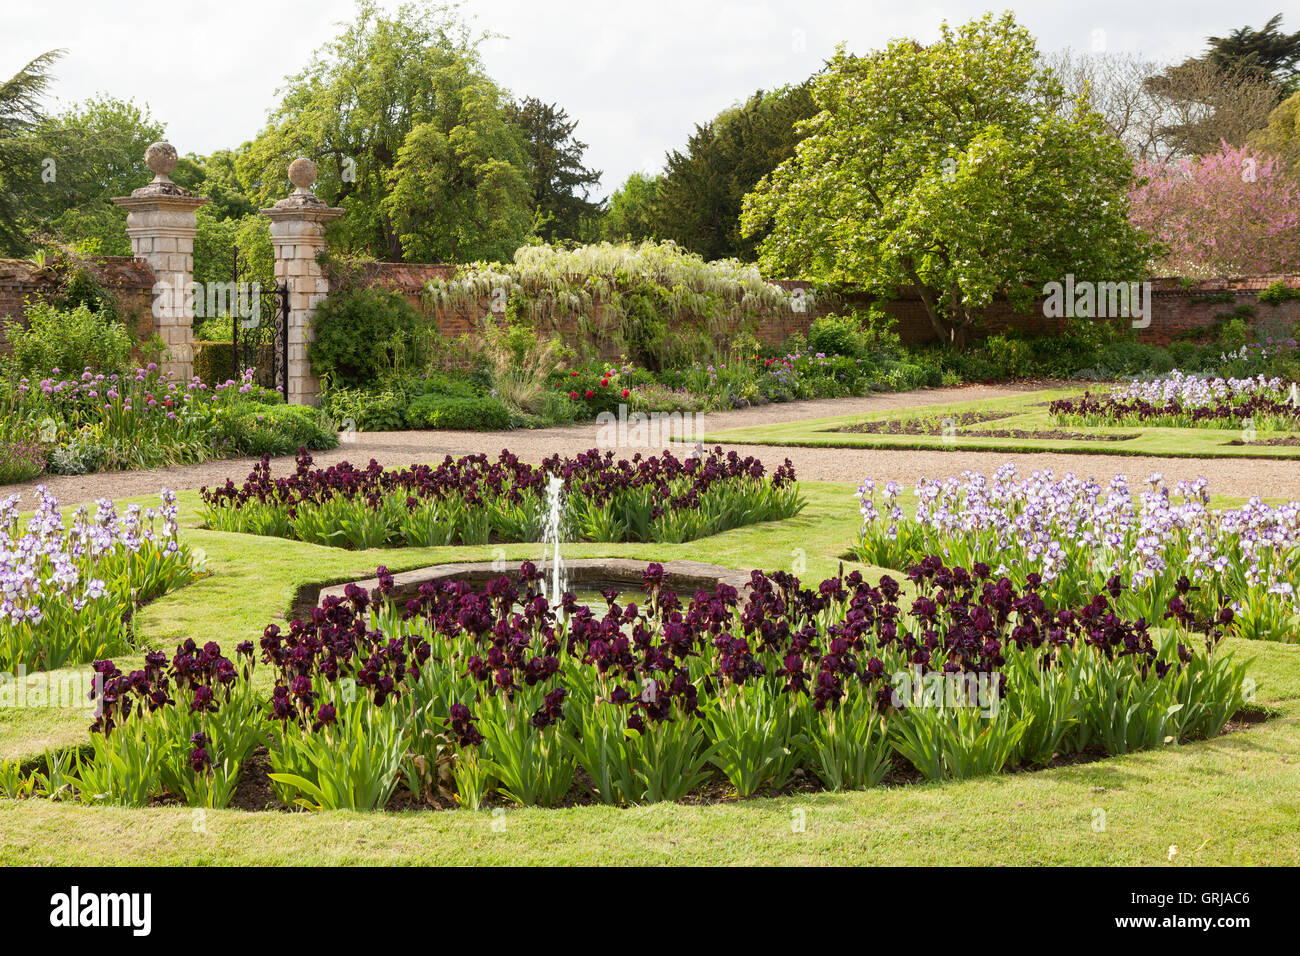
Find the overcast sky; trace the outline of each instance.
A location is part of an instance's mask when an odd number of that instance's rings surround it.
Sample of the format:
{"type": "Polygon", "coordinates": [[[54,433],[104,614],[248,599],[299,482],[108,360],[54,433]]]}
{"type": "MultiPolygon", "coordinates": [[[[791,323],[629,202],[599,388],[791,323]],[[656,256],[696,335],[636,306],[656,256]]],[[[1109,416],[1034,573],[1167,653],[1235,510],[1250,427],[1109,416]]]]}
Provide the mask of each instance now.
{"type": "MultiPolygon", "coordinates": [[[[842,43],[859,53],[901,36],[930,40],[944,19],[955,24],[1004,5],[978,0],[851,2],[836,0],[471,0],[461,6],[479,28],[507,35],[483,49],[490,75],[514,93],[559,103],[579,120],[578,137],[589,144],[588,163],[604,171],[603,192],[612,191],[630,172],[658,170],[666,150],[683,145],[693,126],[760,89],[804,80],[842,43]]],[[[54,47],[69,53],[56,67],[55,108],[100,92],[147,104],[181,153],[235,147],[261,130],[284,77],[297,71],[354,11],[353,0],[156,0],[5,0],[0,20],[0,75],[8,77],[34,56],[54,47]]],[[[1202,51],[1205,38],[1248,24],[1256,28],[1285,6],[1281,0],[1167,0],[1041,0],[1009,4],[1046,52],[1064,47],[1140,52],[1158,58],[1178,58],[1202,51]]],[[[1282,25],[1300,30],[1300,15],[1292,15],[1282,25]]]]}

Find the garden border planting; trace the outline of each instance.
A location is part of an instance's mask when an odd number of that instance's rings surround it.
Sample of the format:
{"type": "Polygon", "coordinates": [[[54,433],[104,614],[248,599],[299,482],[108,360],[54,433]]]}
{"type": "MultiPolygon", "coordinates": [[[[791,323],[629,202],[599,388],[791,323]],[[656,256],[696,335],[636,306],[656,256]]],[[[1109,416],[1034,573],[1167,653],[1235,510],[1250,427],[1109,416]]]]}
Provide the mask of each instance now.
{"type": "MultiPolygon", "coordinates": [[[[955,451],[991,451],[1009,453],[1055,452],[1076,454],[1181,458],[1255,458],[1288,459],[1300,457],[1300,447],[1270,443],[1270,439],[1292,437],[1291,433],[1256,429],[1250,441],[1241,441],[1241,432],[1227,429],[1143,427],[1127,424],[1123,427],[1079,427],[1078,432],[1096,436],[1095,440],[982,437],[971,433],[972,429],[955,423],[948,433],[939,435],[872,434],[844,431],[846,427],[864,422],[901,419],[897,409],[864,415],[860,414],[803,420],[798,422],[713,431],[702,436],[703,442],[732,445],[955,451]]],[[[1048,389],[1008,398],[916,407],[907,418],[920,420],[968,411],[1009,411],[1015,413],[999,422],[1006,428],[1043,432],[1057,428],[1046,403],[1081,395],[1083,390],[1048,389]]]]}

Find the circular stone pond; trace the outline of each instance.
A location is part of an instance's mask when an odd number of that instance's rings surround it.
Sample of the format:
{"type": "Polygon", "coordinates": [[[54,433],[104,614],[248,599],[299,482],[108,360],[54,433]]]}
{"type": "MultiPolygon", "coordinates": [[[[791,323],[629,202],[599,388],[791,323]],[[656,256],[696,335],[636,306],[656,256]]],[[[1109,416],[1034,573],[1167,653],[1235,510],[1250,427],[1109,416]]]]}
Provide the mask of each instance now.
{"type": "MultiPolygon", "coordinates": [[[[640,590],[644,570],[653,562],[614,558],[564,560],[563,566],[567,590],[595,592],[612,587],[621,591],[640,590]]],[[[504,576],[517,580],[522,559],[502,566],[501,562],[448,563],[393,574],[393,598],[397,600],[415,596],[423,583],[441,580],[463,580],[475,588],[484,585],[490,580],[504,576]]],[[[750,582],[750,573],[705,563],[683,560],[662,562],[665,586],[682,594],[690,595],[699,590],[712,590],[720,582],[740,590],[750,582]]],[[[348,582],[323,588],[318,592],[317,603],[332,595],[342,598],[348,582]]],[[[369,592],[379,586],[377,577],[351,582],[369,592]]],[[[536,565],[544,578],[549,578],[551,562],[541,562],[536,565]]]]}

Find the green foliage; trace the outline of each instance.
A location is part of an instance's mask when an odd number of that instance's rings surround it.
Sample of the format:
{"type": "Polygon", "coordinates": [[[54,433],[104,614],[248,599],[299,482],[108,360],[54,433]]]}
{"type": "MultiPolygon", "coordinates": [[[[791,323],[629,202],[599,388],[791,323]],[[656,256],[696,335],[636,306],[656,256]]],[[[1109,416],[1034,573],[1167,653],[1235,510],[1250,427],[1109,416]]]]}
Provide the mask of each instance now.
{"type": "Polygon", "coordinates": [[[232,453],[251,456],[289,454],[301,448],[316,450],[332,448],[337,445],[337,433],[320,410],[302,405],[271,405],[254,402],[237,402],[223,409],[219,419],[221,431],[218,442],[226,444],[232,453]]]}
{"type": "Polygon", "coordinates": [[[134,340],[130,332],[104,313],[93,311],[83,303],[66,311],[46,302],[30,303],[25,312],[27,328],[12,320],[5,321],[5,335],[11,346],[11,354],[4,360],[7,371],[14,376],[38,377],[50,374],[54,368],[71,375],[89,367],[94,372],[120,372],[129,366],[134,340]]]}
{"type": "Polygon", "coordinates": [[[126,213],[111,202],[112,197],[126,195],[147,181],[148,171],[142,162],[147,146],[164,138],[164,125],[150,116],[147,107],[99,94],[41,122],[32,133],[41,154],[55,160],[54,176],[41,193],[41,205],[34,212],[32,230],[51,233],[68,242],[97,239],[102,255],[131,255],[130,242],[126,232],[126,213]]]}
{"type": "Polygon", "coordinates": [[[741,235],[740,216],[744,196],[781,163],[791,158],[801,137],[800,124],[816,113],[809,82],[769,92],[757,91],[743,105],[731,107],[703,125],[697,125],[684,151],[669,152],[665,171],[658,181],[654,207],[654,230],[657,237],[671,239],[708,260],[730,258],[754,261],[759,234],[741,235]]]}
{"type": "Polygon", "coordinates": [[[1209,37],[1209,51],[1204,57],[1221,71],[1241,70],[1262,78],[1289,92],[1294,92],[1300,79],[1300,31],[1290,34],[1279,31],[1283,16],[1279,13],[1270,18],[1258,31],[1248,26],[1236,28],[1225,37],[1209,37]]]}
{"type": "Polygon", "coordinates": [[[322,395],[322,407],[337,427],[346,430],[353,429],[359,431],[398,431],[405,427],[408,398],[401,388],[390,387],[362,389],[334,388],[325,390],[322,395]]]}
{"type": "Polygon", "coordinates": [[[655,222],[655,205],[661,180],[659,176],[632,173],[612,195],[600,226],[602,239],[615,243],[635,243],[657,238],[655,222]]]}
{"type": "Polygon", "coordinates": [[[356,289],[336,292],[320,303],[313,320],[316,339],[310,346],[308,354],[315,374],[332,385],[340,387],[362,387],[376,382],[393,364],[397,336],[418,324],[418,313],[400,292],[374,289],[356,289]]]}
{"type": "Polygon", "coordinates": [[[337,723],[317,729],[305,728],[290,720],[276,728],[270,749],[271,779],[282,802],[310,810],[382,810],[398,785],[406,741],[402,729],[402,713],[395,702],[377,707],[364,692],[351,699],[335,685],[317,678],[318,689],[336,709],[337,723]]]}
{"type": "Polygon", "coordinates": [[[0,485],[6,485],[26,482],[40,475],[45,471],[47,464],[46,453],[38,443],[6,440],[0,440],[0,485]]]}
{"type": "Polygon", "coordinates": [[[772,233],[760,244],[760,261],[768,273],[889,292],[907,283],[919,288],[930,321],[942,341],[963,345],[996,293],[1005,292],[1014,305],[1026,309],[1040,296],[1043,284],[1071,272],[1119,280],[1138,277],[1148,257],[1146,242],[1128,221],[1126,196],[1133,165],[1096,113],[1081,103],[1066,104],[1059,82],[1040,59],[1032,37],[1009,13],[995,20],[991,14],[953,30],[944,24],[938,41],[926,46],[904,39],[864,58],[840,50],[814,82],[813,95],[821,111],[800,128],[806,133],[793,158],[783,163],[747,197],[741,226],[753,236],[772,223],[772,233]]]}
{"type": "MultiPolygon", "coordinates": [[[[274,273],[273,254],[269,231],[269,219],[252,212],[242,218],[220,218],[218,210],[210,205],[200,207],[196,215],[197,229],[194,248],[194,280],[200,283],[233,281],[234,252],[237,247],[250,275],[261,277],[264,284],[270,281],[274,273]]],[[[263,287],[263,294],[269,294],[270,290],[263,287]]]]}
{"type": "Polygon", "coordinates": [[[96,257],[102,253],[97,239],[86,239],[67,244],[56,240],[45,240],[39,243],[33,258],[54,279],[54,289],[49,301],[59,309],[71,309],[83,304],[92,311],[102,313],[109,318],[119,318],[116,294],[104,285],[96,271],[96,257]]]}
{"type": "Polygon", "coordinates": [[[1297,91],[1277,105],[1270,114],[1267,126],[1251,135],[1248,142],[1252,148],[1278,156],[1284,163],[1284,172],[1293,179],[1300,179],[1300,91],[1297,91]]]}
{"type": "Polygon", "coordinates": [[[738,796],[747,798],[765,787],[779,789],[787,784],[797,763],[800,736],[798,722],[784,697],[769,681],[759,680],[728,688],[709,701],[703,709],[708,734],[713,743],[712,761],[736,789],[738,796]]]}
{"type": "Polygon", "coordinates": [[[1223,348],[1230,351],[1239,349],[1253,338],[1251,330],[1244,318],[1234,316],[1226,320],[1218,329],[1217,341],[1223,348]]]}
{"type": "Polygon", "coordinates": [[[200,195],[209,198],[210,202],[201,208],[200,216],[205,209],[218,220],[244,220],[256,214],[258,208],[249,185],[241,178],[238,166],[239,154],[228,150],[218,150],[203,158],[186,157],[173,175],[173,179],[200,195]],[[185,167],[192,163],[194,167],[194,181],[185,183],[185,167]]]}
{"type": "Polygon", "coordinates": [[[1284,280],[1279,279],[1272,283],[1265,289],[1258,294],[1258,300],[1275,307],[1290,299],[1300,299],[1300,287],[1292,287],[1284,280]]]}
{"type": "Polygon", "coordinates": [[[371,0],[360,0],[354,20],[315,53],[307,67],[289,79],[268,127],[236,161],[238,180],[257,184],[253,199],[263,207],[286,193],[286,166],[299,154],[316,158],[320,171],[315,194],[348,213],[330,229],[333,245],[386,260],[451,261],[508,256],[528,237],[533,219],[528,187],[528,160],[523,135],[508,117],[509,97],[485,75],[477,48],[481,41],[458,16],[455,8],[424,2],[405,3],[390,15],[371,0]]]}
{"type": "Polygon", "coordinates": [[[543,245],[518,248],[510,264],[480,262],[460,267],[453,279],[430,282],[426,293],[435,308],[475,308],[494,296],[504,295],[518,318],[544,335],[573,315],[588,317],[602,311],[602,326],[590,325],[583,347],[588,355],[610,345],[656,369],[700,355],[702,339],[707,349],[718,347],[751,323],[760,307],[778,313],[791,307],[785,289],[764,280],[756,267],[731,260],[708,262],[668,241],[635,245],[595,244],[566,249],[543,245]]]}
{"type": "Polygon", "coordinates": [[[208,341],[195,344],[194,352],[194,373],[203,383],[211,388],[235,378],[233,342],[225,341],[208,341]]]}
{"type": "Polygon", "coordinates": [[[833,313],[816,318],[808,331],[807,346],[812,352],[863,359],[881,356],[882,352],[897,354],[900,350],[900,344],[896,330],[896,322],[874,306],[868,310],[841,315],[833,313]]]}
{"type": "Polygon", "coordinates": [[[52,77],[50,71],[54,63],[66,51],[52,50],[36,57],[0,84],[0,254],[15,255],[25,253],[30,246],[23,219],[38,218],[37,213],[44,201],[46,184],[32,171],[44,169],[44,157],[31,131],[44,119],[43,100],[52,77]]]}
{"type": "Polygon", "coordinates": [[[511,120],[522,131],[529,161],[532,206],[541,221],[539,233],[546,242],[579,239],[586,223],[601,213],[601,205],[587,199],[590,188],[599,185],[600,171],[583,167],[582,158],[587,146],[572,136],[579,121],[569,119],[567,112],[555,104],[547,104],[533,97],[528,97],[508,110],[511,120]]]}
{"type": "Polygon", "coordinates": [[[427,394],[414,399],[406,409],[406,421],[410,428],[422,429],[504,430],[510,427],[510,413],[499,400],[489,397],[459,397],[436,394],[427,394]]]}

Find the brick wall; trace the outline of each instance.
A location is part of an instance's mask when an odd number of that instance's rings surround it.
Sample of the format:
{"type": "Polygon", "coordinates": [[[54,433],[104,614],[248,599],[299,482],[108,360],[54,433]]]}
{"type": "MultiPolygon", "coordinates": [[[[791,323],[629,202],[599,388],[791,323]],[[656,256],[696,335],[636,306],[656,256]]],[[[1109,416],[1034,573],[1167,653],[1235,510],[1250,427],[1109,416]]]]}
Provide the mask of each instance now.
{"type": "MultiPolygon", "coordinates": [[[[1300,300],[1290,299],[1277,306],[1259,302],[1258,294],[1280,278],[1293,288],[1300,288],[1300,275],[1247,277],[1207,280],[1186,286],[1180,279],[1151,279],[1151,321],[1148,327],[1136,330],[1139,342],[1164,346],[1175,340],[1208,329],[1218,317],[1243,305],[1254,306],[1256,315],[1247,319],[1263,337],[1290,338],[1295,322],[1300,321],[1300,300]]],[[[1071,320],[1044,318],[1041,306],[1028,312],[1016,313],[1005,300],[996,300],[986,312],[981,334],[993,334],[1013,328],[1036,334],[1052,334],[1068,328],[1071,320]]],[[[900,335],[905,342],[916,344],[935,341],[935,334],[920,298],[907,289],[884,307],[898,321],[900,335]]]]}
{"type": "MultiPolygon", "coordinates": [[[[1243,305],[1255,306],[1256,314],[1249,320],[1264,337],[1289,338],[1294,324],[1300,320],[1300,300],[1291,299],[1276,307],[1258,301],[1258,293],[1280,278],[1293,288],[1300,288],[1300,275],[1243,277],[1203,281],[1188,285],[1177,279],[1153,279],[1151,283],[1151,324],[1136,331],[1140,342],[1165,345],[1186,334],[1208,329],[1220,315],[1243,305]]],[[[451,277],[456,267],[450,264],[361,263],[359,279],[363,284],[402,291],[415,306],[422,306],[421,291],[430,279],[451,277]]],[[[1067,328],[1071,320],[1045,318],[1040,307],[1019,314],[1004,300],[997,300],[987,309],[981,334],[992,334],[1014,328],[1037,334],[1053,334],[1067,328]]],[[[838,308],[835,302],[824,301],[811,304],[802,312],[788,309],[760,314],[756,336],[764,345],[778,345],[794,332],[806,332],[814,319],[838,308]]],[[[910,345],[936,341],[936,336],[919,296],[906,288],[884,306],[885,311],[897,320],[900,337],[910,345]]],[[[440,330],[450,337],[475,330],[481,318],[489,313],[490,303],[486,297],[471,309],[439,310],[436,316],[440,330]]],[[[567,315],[557,323],[557,330],[570,341],[578,336],[579,315],[567,315]]],[[[598,304],[589,318],[597,328],[607,328],[613,317],[598,304]]],[[[867,306],[874,300],[868,296],[854,295],[846,297],[838,307],[867,306]]],[[[790,291],[811,292],[807,282],[779,280],[775,283],[790,291]]]]}
{"type": "MultiPolygon", "coordinates": [[[[104,257],[97,261],[94,270],[102,285],[114,292],[122,319],[142,340],[153,333],[152,300],[153,273],[146,262],[130,257],[104,257]]],[[[21,321],[27,299],[47,300],[55,293],[57,286],[55,276],[28,260],[0,259],[0,322],[10,318],[21,321]]]]}

